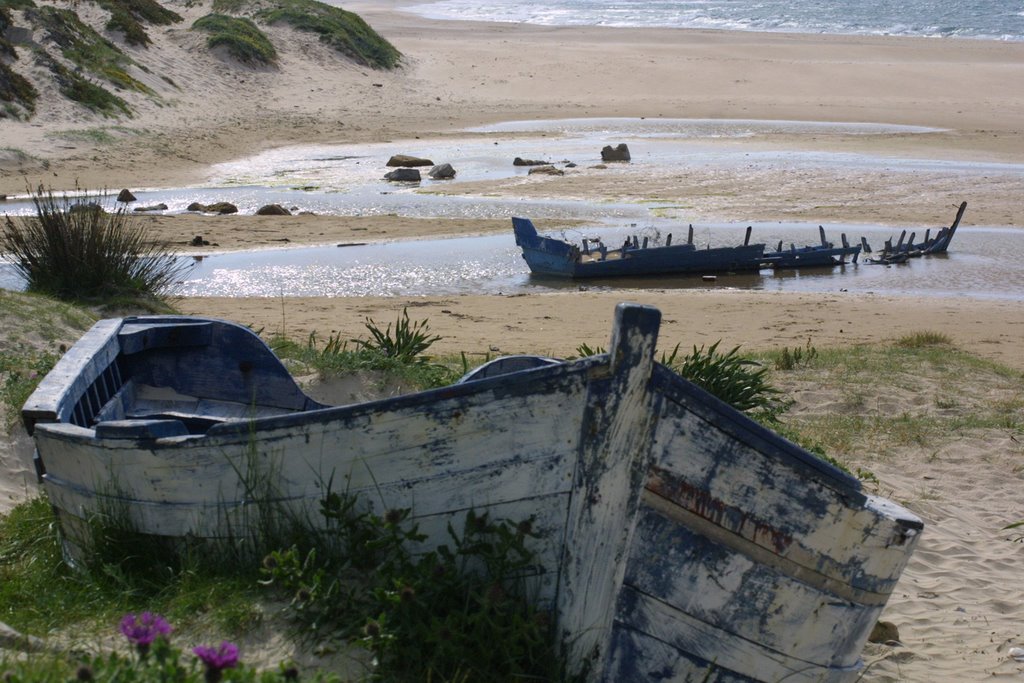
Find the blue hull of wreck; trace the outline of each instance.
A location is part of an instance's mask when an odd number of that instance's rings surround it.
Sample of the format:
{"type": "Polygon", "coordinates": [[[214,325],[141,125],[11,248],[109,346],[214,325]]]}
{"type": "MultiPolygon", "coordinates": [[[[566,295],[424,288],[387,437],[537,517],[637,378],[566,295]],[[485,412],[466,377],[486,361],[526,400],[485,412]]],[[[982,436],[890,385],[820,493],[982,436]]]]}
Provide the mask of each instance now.
{"type": "Polygon", "coordinates": [[[573,278],[592,278],[676,274],[709,274],[757,270],[761,268],[764,244],[700,249],[689,243],[658,247],[617,249],[603,253],[582,254],[578,248],[563,241],[539,235],[531,221],[523,218],[512,218],[517,246],[521,247],[523,256],[532,272],[539,275],[573,278]]]}

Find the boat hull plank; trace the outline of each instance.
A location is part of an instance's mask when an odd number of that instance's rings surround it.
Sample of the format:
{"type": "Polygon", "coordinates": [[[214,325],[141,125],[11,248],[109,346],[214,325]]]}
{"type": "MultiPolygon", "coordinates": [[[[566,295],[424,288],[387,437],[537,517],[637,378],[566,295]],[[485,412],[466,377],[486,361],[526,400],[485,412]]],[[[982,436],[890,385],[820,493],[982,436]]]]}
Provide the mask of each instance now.
{"type": "Polygon", "coordinates": [[[809,454],[659,366],[653,380],[662,398],[654,453],[620,601],[610,671],[617,675],[648,665],[665,674],[666,680],[701,680],[711,661],[720,680],[849,680],[858,667],[860,651],[919,537],[921,521],[900,507],[864,494],[857,480],[809,454]],[[661,651],[664,660],[639,659],[652,656],[661,651]]]}
{"type": "MultiPolygon", "coordinates": [[[[628,564],[625,584],[632,588],[721,631],[718,638],[739,637],[788,656],[822,667],[855,667],[860,657],[859,647],[836,647],[844,643],[864,643],[882,610],[883,604],[862,605],[792,575],[784,564],[767,561],[720,542],[714,535],[707,537],[645,504],[637,526],[638,545],[662,550],[640,561],[634,557],[628,564]]],[[[717,661],[725,667],[729,664],[722,654],[717,661]]],[[[623,625],[636,629],[640,626],[624,621],[623,625]]]]}
{"type": "Polygon", "coordinates": [[[211,534],[219,523],[219,510],[232,501],[245,501],[260,495],[277,500],[301,501],[312,515],[329,485],[389,507],[414,508],[418,514],[433,515],[435,506],[454,506],[458,509],[488,505],[493,495],[514,498],[568,492],[573,484],[576,436],[581,430],[587,388],[582,373],[563,377],[559,392],[522,395],[510,392],[501,400],[486,390],[470,397],[429,402],[429,413],[410,408],[374,414],[336,415],[334,419],[302,425],[262,429],[257,419],[239,434],[180,437],[141,441],[88,438],[87,430],[69,425],[39,425],[39,453],[47,469],[46,481],[55,488],[66,488],[64,482],[87,482],[105,495],[135,504],[168,504],[168,514],[135,521],[140,532],[174,536],[211,534]],[[552,440],[550,435],[561,432],[571,435],[563,440],[552,440]]]}
{"type": "Polygon", "coordinates": [[[656,680],[677,683],[771,683],[780,681],[802,683],[852,683],[860,676],[862,667],[823,667],[780,653],[713,627],[658,600],[625,586],[620,596],[619,614],[626,615],[633,628],[624,624],[616,630],[612,645],[612,656],[602,680],[608,683],[635,682],[656,680]]]}

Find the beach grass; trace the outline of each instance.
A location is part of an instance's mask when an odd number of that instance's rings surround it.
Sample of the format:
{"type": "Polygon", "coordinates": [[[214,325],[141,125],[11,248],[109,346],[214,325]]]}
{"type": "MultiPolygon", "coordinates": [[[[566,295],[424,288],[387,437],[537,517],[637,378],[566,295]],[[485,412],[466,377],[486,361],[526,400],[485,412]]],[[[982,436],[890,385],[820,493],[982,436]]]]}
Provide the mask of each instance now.
{"type": "Polygon", "coordinates": [[[900,337],[891,343],[815,350],[814,356],[783,370],[785,350],[763,353],[764,361],[776,365],[772,379],[786,395],[797,398],[793,409],[785,420],[798,439],[807,438],[837,458],[864,457],[886,458],[886,453],[905,446],[932,447],[974,430],[1007,430],[1014,433],[1024,432],[1024,373],[955,347],[946,335],[924,331],[900,337]]]}
{"type": "Polygon", "coordinates": [[[5,217],[0,235],[0,248],[9,258],[14,268],[24,279],[29,291],[47,294],[61,299],[97,303],[158,296],[179,279],[193,264],[173,254],[168,246],[151,240],[142,224],[121,204],[111,213],[101,207],[106,197],[86,192],[82,197],[58,196],[40,186],[31,196],[37,213],[29,216],[5,217]]]}
{"type": "Polygon", "coordinates": [[[213,13],[206,15],[198,19],[192,24],[192,28],[207,33],[207,46],[212,49],[222,47],[233,57],[243,63],[253,65],[275,65],[279,56],[270,39],[249,19],[213,13]]]}
{"type": "Polygon", "coordinates": [[[271,6],[257,11],[254,17],[269,24],[285,23],[300,31],[316,34],[321,42],[363,65],[380,69],[394,69],[400,64],[401,54],[393,45],[374,30],[357,14],[312,0],[276,0],[271,6]]]}

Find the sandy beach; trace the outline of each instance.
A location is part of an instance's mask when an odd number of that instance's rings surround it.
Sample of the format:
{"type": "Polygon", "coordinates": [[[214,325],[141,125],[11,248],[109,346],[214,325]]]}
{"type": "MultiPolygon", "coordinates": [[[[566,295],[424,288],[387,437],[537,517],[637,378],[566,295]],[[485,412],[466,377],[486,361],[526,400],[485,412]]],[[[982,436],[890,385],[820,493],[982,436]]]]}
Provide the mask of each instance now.
{"type": "MultiPolygon", "coordinates": [[[[58,190],[201,186],[212,164],[291,144],[394,143],[393,153],[408,153],[417,140],[455,138],[470,127],[511,120],[595,117],[757,119],[894,124],[937,129],[929,133],[774,135],[712,143],[723,154],[786,150],[990,164],[993,170],[964,183],[963,174],[939,167],[918,173],[849,172],[838,166],[807,174],[742,168],[708,178],[680,164],[655,176],[636,166],[621,170],[581,169],[563,176],[463,183],[448,191],[479,196],[659,202],[680,207],[691,220],[820,220],[913,227],[947,224],[958,202],[968,200],[970,225],[1024,229],[1024,178],[1007,165],[1024,164],[1024,43],[986,41],[437,22],[401,12],[402,2],[347,3],[405,55],[402,69],[381,73],[337,59],[315,41],[280,26],[268,32],[283,49],[279,69],[247,69],[202,49],[202,38],[186,27],[208,8],[176,6],[187,22],[153,32],[154,43],[146,52],[127,50],[154,71],[140,76],[162,99],[135,99],[136,117],[115,122],[74,108],[52,92],[43,92],[35,118],[26,122],[0,119],[0,194],[15,195],[40,184],[58,190]],[[99,143],[83,130],[104,130],[109,138],[99,143]]],[[[802,346],[835,347],[884,342],[921,330],[939,331],[970,352],[1024,371],[1024,306],[1021,301],[835,294],[829,295],[658,289],[600,292],[582,289],[543,295],[292,299],[189,298],[174,302],[179,311],[224,318],[301,338],[311,333],[361,337],[366,319],[390,323],[406,306],[412,319],[428,319],[442,352],[571,354],[579,343],[605,345],[615,302],[628,300],[657,305],[663,313],[662,345],[687,347],[715,342],[755,349],[802,346]]],[[[864,463],[879,476],[881,491],[925,518],[925,536],[883,616],[900,628],[902,647],[869,646],[865,681],[963,681],[1021,677],[1024,667],[1005,652],[1024,643],[1024,589],[1018,580],[1024,545],[1007,542],[1001,526],[1024,516],[1021,494],[1022,435],[1005,431],[969,434],[937,451],[909,448],[897,454],[864,453],[864,463]],[[969,479],[971,495],[958,492],[969,479]]],[[[382,216],[179,216],[143,216],[153,236],[194,255],[205,251],[187,244],[197,234],[225,249],[499,233],[508,230],[507,219],[382,216]]],[[[16,457],[2,451],[4,505],[29,493],[26,439],[20,439],[16,457]]]]}

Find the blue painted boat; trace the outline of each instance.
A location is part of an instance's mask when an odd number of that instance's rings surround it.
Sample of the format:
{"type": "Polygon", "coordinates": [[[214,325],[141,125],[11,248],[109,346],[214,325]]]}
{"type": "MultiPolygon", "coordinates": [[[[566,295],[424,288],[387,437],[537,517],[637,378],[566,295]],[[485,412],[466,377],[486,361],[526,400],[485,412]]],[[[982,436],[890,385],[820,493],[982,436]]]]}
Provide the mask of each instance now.
{"type": "Polygon", "coordinates": [[[143,317],[102,320],[65,354],[28,400],[21,415],[37,446],[37,469],[59,522],[68,559],[73,562],[88,550],[90,517],[112,509],[137,532],[168,537],[237,538],[258,529],[259,500],[273,501],[275,513],[315,521],[326,481],[340,482],[372,511],[409,507],[429,546],[447,541],[447,527],[473,508],[498,518],[535,520],[539,566],[531,580],[542,603],[551,607],[571,673],[585,673],[588,681],[854,681],[858,675],[860,651],[918,540],[922,521],[896,504],[863,493],[858,481],[759,425],[653,361],[661,315],[649,306],[617,306],[609,352],[573,361],[531,357],[500,359],[475,370],[456,385],[367,403],[330,407],[308,398],[262,341],[248,329],[229,322],[191,317],[143,317]]]}
{"type": "Polygon", "coordinates": [[[758,270],[762,267],[765,244],[745,244],[740,246],[699,249],[689,240],[685,243],[671,244],[649,247],[638,242],[635,238],[618,248],[610,249],[600,242],[585,240],[580,247],[560,240],[540,235],[530,219],[512,218],[516,243],[522,250],[522,254],[532,272],[539,275],[574,278],[591,278],[669,274],[709,274],[758,270]]]}

